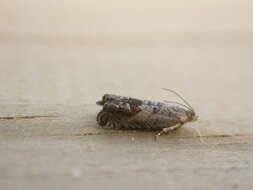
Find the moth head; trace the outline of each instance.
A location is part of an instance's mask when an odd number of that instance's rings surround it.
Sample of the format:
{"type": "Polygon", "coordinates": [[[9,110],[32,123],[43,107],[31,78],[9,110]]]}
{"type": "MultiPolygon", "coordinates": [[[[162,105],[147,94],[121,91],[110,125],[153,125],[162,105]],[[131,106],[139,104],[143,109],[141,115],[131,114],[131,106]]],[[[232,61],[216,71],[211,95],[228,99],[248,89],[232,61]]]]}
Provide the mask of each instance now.
{"type": "MultiPolygon", "coordinates": [[[[193,107],[178,93],[170,89],[163,88],[163,89],[171,92],[180,98],[185,104],[183,104],[176,102],[171,102],[173,103],[179,104],[180,105],[186,108],[187,108],[187,109],[186,113],[187,117],[186,121],[189,122],[193,122],[197,120],[198,120],[198,116],[196,115],[193,107]]],[[[171,103],[170,102],[166,101],[167,103],[171,103]]]]}
{"type": "Polygon", "coordinates": [[[194,115],[192,118],[192,120],[193,122],[198,120],[199,115],[198,117],[198,115],[194,115]]]}
{"type": "Polygon", "coordinates": [[[198,115],[196,115],[194,111],[190,110],[192,111],[188,112],[188,117],[190,122],[193,122],[198,120],[198,115]]]}

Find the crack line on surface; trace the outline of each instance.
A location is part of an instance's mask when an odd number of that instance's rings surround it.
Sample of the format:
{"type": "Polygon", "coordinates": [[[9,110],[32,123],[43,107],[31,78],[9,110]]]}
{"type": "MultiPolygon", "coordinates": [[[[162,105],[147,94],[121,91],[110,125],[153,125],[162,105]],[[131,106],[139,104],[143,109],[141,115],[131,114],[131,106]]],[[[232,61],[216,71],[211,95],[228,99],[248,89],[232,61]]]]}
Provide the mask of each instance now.
{"type": "MultiPolygon", "coordinates": [[[[83,136],[100,135],[104,135],[119,134],[137,134],[136,131],[132,132],[120,131],[117,131],[113,132],[93,132],[81,133],[71,134],[69,135],[76,136],[83,136]]],[[[205,135],[200,137],[209,138],[218,138],[235,137],[241,137],[245,136],[246,137],[251,137],[252,135],[235,134],[234,135],[226,134],[223,134],[219,135],[205,135]]],[[[173,136],[168,134],[167,136],[165,135],[162,137],[177,138],[187,138],[185,139],[190,138],[198,138],[201,136],[173,136]]],[[[61,136],[61,134],[57,134],[54,136],[61,136]]]]}
{"type": "Polygon", "coordinates": [[[7,120],[22,119],[29,119],[44,118],[59,117],[59,115],[33,115],[29,116],[12,116],[0,117],[0,120],[7,120]]]}

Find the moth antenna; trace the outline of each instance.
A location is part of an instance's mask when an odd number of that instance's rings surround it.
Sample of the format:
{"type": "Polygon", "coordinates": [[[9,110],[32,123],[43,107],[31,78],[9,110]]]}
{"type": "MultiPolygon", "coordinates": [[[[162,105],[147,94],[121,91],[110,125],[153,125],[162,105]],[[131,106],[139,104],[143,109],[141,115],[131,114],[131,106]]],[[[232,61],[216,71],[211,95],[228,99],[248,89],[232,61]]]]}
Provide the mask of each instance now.
{"type": "Polygon", "coordinates": [[[164,88],[161,89],[169,91],[171,92],[177,96],[186,104],[187,104],[192,111],[195,112],[193,108],[182,96],[178,93],[170,89],[164,88]]]}
{"type": "Polygon", "coordinates": [[[164,100],[164,102],[169,103],[174,103],[182,106],[192,111],[193,110],[189,107],[181,103],[170,101],[164,100]]]}
{"type": "Polygon", "coordinates": [[[208,144],[201,138],[203,137],[199,130],[197,128],[193,128],[198,134],[199,135],[199,139],[202,144],[208,144]]]}

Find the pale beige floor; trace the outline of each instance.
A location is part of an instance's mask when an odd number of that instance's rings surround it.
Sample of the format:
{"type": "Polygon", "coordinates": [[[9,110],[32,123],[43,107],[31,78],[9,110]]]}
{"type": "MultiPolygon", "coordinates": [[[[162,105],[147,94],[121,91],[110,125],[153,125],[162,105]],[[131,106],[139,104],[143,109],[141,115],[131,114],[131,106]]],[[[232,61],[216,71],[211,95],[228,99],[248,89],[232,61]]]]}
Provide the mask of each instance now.
{"type": "Polygon", "coordinates": [[[119,2],[111,0],[108,5],[97,1],[43,1],[39,2],[1,1],[0,34],[0,182],[0,189],[145,189],[252,189],[253,161],[253,119],[252,115],[253,41],[250,7],[253,7],[251,1],[232,2],[224,1],[193,1],[189,3],[183,1],[167,2],[159,1],[147,3],[140,1],[119,2]],[[174,96],[161,89],[163,86],[181,92],[196,110],[199,115],[199,121],[185,126],[179,130],[162,137],[156,143],[153,138],[155,133],[142,131],[118,131],[99,128],[95,120],[96,115],[100,108],[94,104],[105,93],[112,93],[150,100],[178,100],[174,96]],[[203,137],[199,138],[198,130],[203,137]]]}

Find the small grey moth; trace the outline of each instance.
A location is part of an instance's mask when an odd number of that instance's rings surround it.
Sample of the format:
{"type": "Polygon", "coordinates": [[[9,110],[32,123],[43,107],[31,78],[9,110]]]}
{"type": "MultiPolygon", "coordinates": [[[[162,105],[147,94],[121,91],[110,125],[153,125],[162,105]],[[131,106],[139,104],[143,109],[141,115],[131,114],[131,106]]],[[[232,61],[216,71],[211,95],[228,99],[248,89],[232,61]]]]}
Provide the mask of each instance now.
{"type": "Polygon", "coordinates": [[[102,106],[102,110],[98,113],[97,117],[97,121],[100,126],[113,128],[116,129],[131,129],[154,130],[160,130],[157,136],[179,128],[184,124],[188,122],[196,121],[198,117],[195,112],[191,105],[180,95],[176,92],[169,89],[164,89],[172,92],[184,101],[185,105],[177,102],[163,102],[142,100],[134,98],[115,95],[110,94],[106,94],[101,98],[103,99],[96,104],[102,106]]]}

